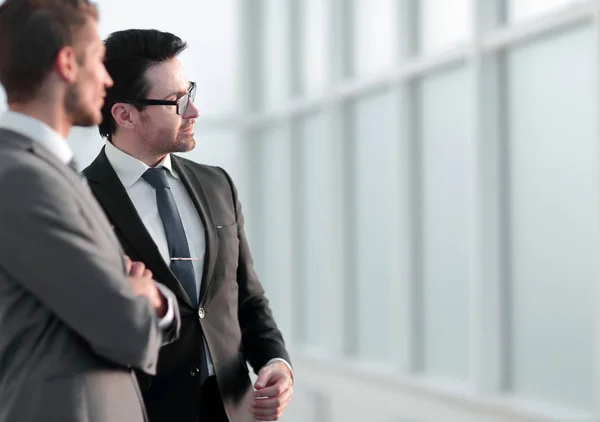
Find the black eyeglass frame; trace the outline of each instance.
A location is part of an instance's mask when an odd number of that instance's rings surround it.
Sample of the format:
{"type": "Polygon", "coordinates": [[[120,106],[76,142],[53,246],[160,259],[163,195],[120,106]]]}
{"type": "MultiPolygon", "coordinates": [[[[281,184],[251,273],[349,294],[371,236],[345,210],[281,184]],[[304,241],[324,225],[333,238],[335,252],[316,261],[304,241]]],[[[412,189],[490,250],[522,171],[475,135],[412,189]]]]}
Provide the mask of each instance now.
{"type": "Polygon", "coordinates": [[[197,86],[195,82],[190,81],[190,86],[187,93],[182,96],[176,100],[168,100],[146,99],[126,99],[118,101],[134,105],[144,106],[161,105],[169,105],[178,107],[176,111],[178,115],[182,115],[186,112],[189,105],[190,99],[193,103],[195,101],[197,86]]]}

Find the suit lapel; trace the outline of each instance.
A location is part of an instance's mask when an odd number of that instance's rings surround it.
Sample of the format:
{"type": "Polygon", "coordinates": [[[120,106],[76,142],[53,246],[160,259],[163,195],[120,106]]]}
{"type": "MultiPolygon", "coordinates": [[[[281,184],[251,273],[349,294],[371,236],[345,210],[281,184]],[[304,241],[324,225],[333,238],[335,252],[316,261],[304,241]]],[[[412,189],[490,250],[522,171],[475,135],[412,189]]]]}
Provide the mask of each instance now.
{"type": "Polygon", "coordinates": [[[13,131],[4,129],[0,129],[0,136],[7,138],[3,140],[3,144],[7,145],[12,143],[13,146],[29,151],[44,161],[58,171],[77,193],[79,197],[84,200],[80,204],[89,215],[93,216],[93,221],[100,226],[110,240],[116,247],[120,248],[120,245],[105,216],[94,197],[90,193],[82,174],[78,174],[59,160],[57,156],[49,150],[34,140],[13,131]]]}
{"type": "Polygon", "coordinates": [[[103,149],[96,159],[85,172],[93,192],[109,217],[141,259],[157,278],[173,291],[177,297],[192,306],[189,297],[164,260],[157,246],[145,227],[128,195],[114,170],[110,164],[103,149]]]}
{"type": "Polygon", "coordinates": [[[193,202],[196,209],[202,220],[204,226],[206,239],[206,250],[200,296],[200,304],[204,300],[210,284],[216,260],[218,249],[218,237],[211,210],[209,201],[204,188],[196,172],[186,166],[185,162],[178,157],[172,154],[171,159],[173,168],[184,185],[193,202]]]}

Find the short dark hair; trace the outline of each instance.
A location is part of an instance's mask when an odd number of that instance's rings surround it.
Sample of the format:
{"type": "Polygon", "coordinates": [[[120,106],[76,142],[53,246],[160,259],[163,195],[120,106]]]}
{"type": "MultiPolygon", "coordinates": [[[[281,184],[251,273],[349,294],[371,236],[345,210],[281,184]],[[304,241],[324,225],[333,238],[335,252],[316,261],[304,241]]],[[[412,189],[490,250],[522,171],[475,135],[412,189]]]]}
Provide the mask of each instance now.
{"type": "Polygon", "coordinates": [[[64,47],[74,45],[79,31],[87,22],[88,18],[98,19],[98,12],[96,6],[88,0],[6,0],[0,7],[0,83],[4,86],[8,102],[24,103],[34,99],[47,76],[51,72],[56,55],[64,47]]]}
{"type": "MultiPolygon", "coordinates": [[[[117,128],[116,123],[112,115],[111,110],[115,103],[127,99],[140,99],[146,97],[151,88],[146,76],[146,71],[152,67],[175,57],[187,47],[186,43],[174,34],[150,29],[131,29],[112,33],[105,41],[106,50],[105,61],[105,66],[115,85],[108,89],[102,112],[103,119],[98,128],[101,136],[110,140],[117,128]]],[[[138,110],[142,110],[143,106],[136,105],[138,110]]]]}

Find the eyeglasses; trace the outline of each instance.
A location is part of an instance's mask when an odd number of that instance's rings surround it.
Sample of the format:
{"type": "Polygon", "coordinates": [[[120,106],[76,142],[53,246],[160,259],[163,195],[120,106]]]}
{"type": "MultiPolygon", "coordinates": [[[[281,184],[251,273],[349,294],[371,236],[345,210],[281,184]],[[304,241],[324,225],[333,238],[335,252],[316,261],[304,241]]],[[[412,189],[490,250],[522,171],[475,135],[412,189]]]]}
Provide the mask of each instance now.
{"type": "Polygon", "coordinates": [[[183,95],[183,96],[176,100],[167,100],[145,99],[134,99],[120,100],[123,102],[135,105],[145,106],[160,105],[172,105],[177,107],[176,113],[179,115],[183,115],[187,111],[190,101],[194,102],[196,94],[196,82],[190,82],[190,86],[187,93],[183,95]]]}

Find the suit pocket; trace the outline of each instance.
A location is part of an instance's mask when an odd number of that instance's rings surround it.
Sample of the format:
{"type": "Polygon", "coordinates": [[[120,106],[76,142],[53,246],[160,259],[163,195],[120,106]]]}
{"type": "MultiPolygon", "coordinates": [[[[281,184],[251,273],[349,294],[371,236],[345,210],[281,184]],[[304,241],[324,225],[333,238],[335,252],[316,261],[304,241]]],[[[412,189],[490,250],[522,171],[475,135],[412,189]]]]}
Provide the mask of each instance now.
{"type": "Polygon", "coordinates": [[[234,280],[237,271],[239,252],[239,248],[238,227],[236,223],[226,225],[217,225],[218,243],[218,253],[214,272],[215,276],[223,277],[234,280]]]}
{"type": "Polygon", "coordinates": [[[235,236],[237,237],[237,223],[231,223],[233,224],[221,225],[216,225],[217,233],[220,238],[222,237],[235,236]]]}

